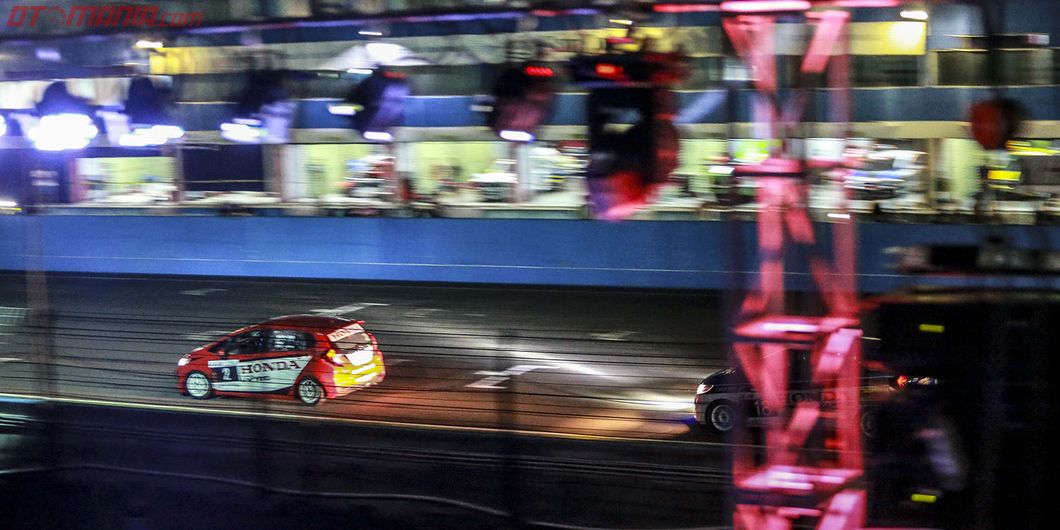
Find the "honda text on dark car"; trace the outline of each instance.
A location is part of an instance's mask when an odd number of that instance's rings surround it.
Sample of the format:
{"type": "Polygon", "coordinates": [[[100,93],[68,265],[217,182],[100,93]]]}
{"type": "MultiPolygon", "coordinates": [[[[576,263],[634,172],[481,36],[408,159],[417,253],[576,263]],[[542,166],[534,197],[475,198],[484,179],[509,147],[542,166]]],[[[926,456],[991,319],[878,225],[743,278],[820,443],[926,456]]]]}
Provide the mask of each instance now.
{"type": "Polygon", "coordinates": [[[234,331],[215,342],[196,349],[179,360],[176,372],[179,391],[199,400],[217,396],[257,397],[293,397],[307,405],[314,405],[325,399],[332,399],[381,382],[385,376],[384,360],[375,337],[363,327],[363,322],[340,318],[306,315],[280,317],[234,331]]]}

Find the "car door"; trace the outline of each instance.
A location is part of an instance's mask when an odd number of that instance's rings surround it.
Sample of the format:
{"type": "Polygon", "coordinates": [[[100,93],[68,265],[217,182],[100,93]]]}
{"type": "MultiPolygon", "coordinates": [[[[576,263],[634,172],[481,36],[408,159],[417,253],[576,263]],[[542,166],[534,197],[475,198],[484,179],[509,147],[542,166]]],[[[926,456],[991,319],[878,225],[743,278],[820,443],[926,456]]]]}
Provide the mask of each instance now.
{"type": "Polygon", "coordinates": [[[262,343],[251,352],[241,352],[233,356],[237,363],[240,392],[275,392],[284,391],[294,385],[312,357],[312,351],[316,343],[311,334],[298,329],[263,329],[262,343]]]}
{"type": "Polygon", "coordinates": [[[220,349],[220,355],[218,359],[209,361],[208,365],[214,382],[214,389],[223,392],[246,392],[253,391],[253,381],[247,377],[245,371],[241,368],[241,364],[252,362],[267,352],[267,341],[270,330],[263,328],[257,328],[227,338],[223,343],[220,349]]]}

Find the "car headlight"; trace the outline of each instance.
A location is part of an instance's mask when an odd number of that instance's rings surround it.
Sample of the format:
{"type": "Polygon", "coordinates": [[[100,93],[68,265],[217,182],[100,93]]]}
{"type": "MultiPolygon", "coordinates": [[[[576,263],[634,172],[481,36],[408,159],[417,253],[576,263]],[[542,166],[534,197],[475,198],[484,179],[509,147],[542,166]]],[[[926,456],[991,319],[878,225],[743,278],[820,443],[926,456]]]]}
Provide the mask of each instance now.
{"type": "Polygon", "coordinates": [[[186,355],[184,356],[178,360],[178,366],[182,366],[187,365],[190,361],[190,356],[186,355]]]}
{"type": "Polygon", "coordinates": [[[696,391],[696,395],[704,394],[709,392],[713,389],[714,385],[704,384],[699,384],[696,391]]]}

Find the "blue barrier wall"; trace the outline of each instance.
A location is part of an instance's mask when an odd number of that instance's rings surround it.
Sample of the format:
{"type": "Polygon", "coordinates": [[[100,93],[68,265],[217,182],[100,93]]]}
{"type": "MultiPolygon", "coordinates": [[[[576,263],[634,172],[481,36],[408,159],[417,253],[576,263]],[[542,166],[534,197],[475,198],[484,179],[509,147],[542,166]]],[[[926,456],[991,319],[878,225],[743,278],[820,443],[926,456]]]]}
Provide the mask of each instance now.
{"type": "MultiPolygon", "coordinates": [[[[0,269],[17,270],[27,266],[27,241],[40,241],[42,267],[51,271],[70,272],[320,278],[404,281],[457,282],[712,289],[725,288],[740,274],[747,278],[754,269],[754,225],[749,223],[685,222],[676,221],[609,223],[595,221],[269,217],[57,216],[0,216],[0,269]],[[734,257],[732,249],[743,247],[742,257],[734,257]]],[[[913,282],[889,269],[886,247],[932,242],[977,243],[990,234],[1002,235],[1019,246],[1055,249],[1060,242],[1060,227],[899,224],[859,224],[859,289],[870,292],[890,289],[913,282]]],[[[788,273],[794,287],[806,284],[805,268],[799,267],[788,273]]],[[[1060,282],[1048,279],[1046,285],[1060,288],[1060,282]]]]}

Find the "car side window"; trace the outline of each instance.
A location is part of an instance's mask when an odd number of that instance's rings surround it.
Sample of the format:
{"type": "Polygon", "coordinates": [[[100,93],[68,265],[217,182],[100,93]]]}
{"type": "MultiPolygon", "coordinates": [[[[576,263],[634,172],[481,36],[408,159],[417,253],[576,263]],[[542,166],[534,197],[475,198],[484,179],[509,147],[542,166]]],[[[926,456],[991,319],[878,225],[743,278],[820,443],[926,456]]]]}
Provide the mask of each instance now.
{"type": "Polygon", "coordinates": [[[226,347],[226,352],[230,355],[241,355],[263,353],[267,351],[266,346],[266,341],[267,335],[266,330],[259,329],[245,333],[229,338],[226,347]]]}
{"type": "Polygon", "coordinates": [[[299,331],[287,330],[273,330],[269,341],[270,345],[269,351],[277,352],[294,351],[305,351],[311,348],[315,342],[311,336],[307,333],[299,331]]]}

